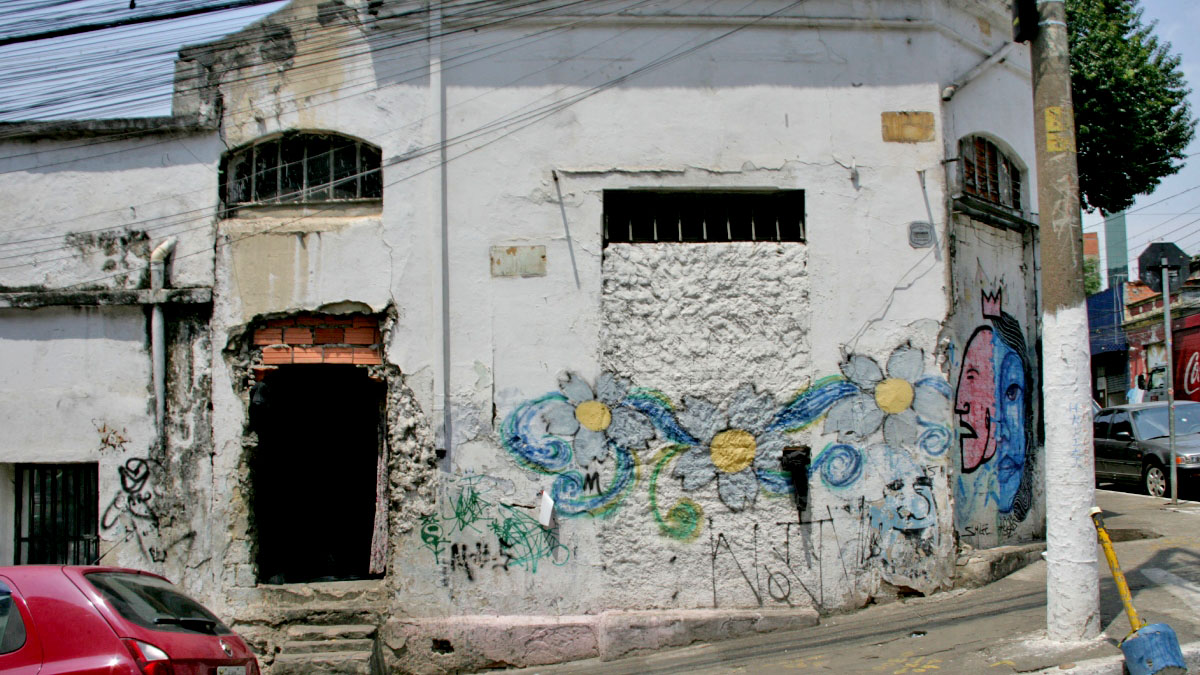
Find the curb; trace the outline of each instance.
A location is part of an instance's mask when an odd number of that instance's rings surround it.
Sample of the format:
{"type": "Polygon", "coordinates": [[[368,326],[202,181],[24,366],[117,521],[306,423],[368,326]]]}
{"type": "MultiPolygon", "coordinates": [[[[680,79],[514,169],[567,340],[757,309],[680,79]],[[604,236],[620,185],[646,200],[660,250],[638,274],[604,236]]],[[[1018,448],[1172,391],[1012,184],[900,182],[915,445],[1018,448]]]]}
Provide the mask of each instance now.
{"type": "Polygon", "coordinates": [[[597,615],[557,616],[497,616],[475,615],[438,618],[390,618],[379,631],[389,672],[434,673],[504,667],[525,667],[595,658],[606,661],[637,653],[704,642],[725,640],[763,633],[792,630],[818,625],[818,613],[812,609],[748,610],[693,609],[685,610],[607,611],[597,615]]]}
{"type": "MultiPolygon", "coordinates": [[[[1126,672],[1124,657],[1119,655],[1078,662],[1071,667],[1056,666],[1037,671],[1036,674],[1045,675],[1067,673],[1074,675],[1121,675],[1126,672]]],[[[1200,672],[1200,642],[1193,642],[1181,646],[1185,662],[1190,672],[1200,672]]]]}
{"type": "Polygon", "coordinates": [[[1042,554],[1046,549],[1046,542],[973,550],[958,557],[951,588],[956,589],[964,589],[981,587],[1005,577],[1022,568],[1042,559],[1042,554]]]}

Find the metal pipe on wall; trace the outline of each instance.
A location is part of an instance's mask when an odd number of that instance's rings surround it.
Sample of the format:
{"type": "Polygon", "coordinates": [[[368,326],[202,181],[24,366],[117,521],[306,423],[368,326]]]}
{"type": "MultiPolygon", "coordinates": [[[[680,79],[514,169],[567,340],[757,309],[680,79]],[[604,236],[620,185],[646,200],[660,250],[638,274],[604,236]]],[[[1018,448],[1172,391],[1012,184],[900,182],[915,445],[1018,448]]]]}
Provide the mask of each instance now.
{"type": "Polygon", "coordinates": [[[166,261],[174,250],[177,242],[176,238],[172,237],[158,245],[152,252],[150,262],[150,283],[155,301],[152,308],[151,331],[152,374],[155,397],[155,412],[156,428],[160,443],[165,445],[165,387],[166,371],[165,344],[165,320],[159,295],[165,286],[165,269],[166,261]]]}

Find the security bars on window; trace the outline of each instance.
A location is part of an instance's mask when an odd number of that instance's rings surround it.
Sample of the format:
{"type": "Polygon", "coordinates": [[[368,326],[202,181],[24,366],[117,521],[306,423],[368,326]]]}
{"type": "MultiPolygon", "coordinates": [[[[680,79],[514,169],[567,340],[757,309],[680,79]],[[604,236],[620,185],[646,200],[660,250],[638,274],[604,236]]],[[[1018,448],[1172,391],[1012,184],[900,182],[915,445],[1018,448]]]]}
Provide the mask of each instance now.
{"type": "Polygon", "coordinates": [[[804,194],[802,190],[740,191],[628,190],[604,190],[604,246],[613,243],[651,243],[800,242],[804,241],[804,194]]]}
{"type": "Polygon", "coordinates": [[[1017,211],[1021,210],[1021,173],[1013,161],[1007,156],[993,143],[982,137],[974,136],[963,138],[960,142],[960,149],[963,189],[965,193],[1017,211]]]}
{"type": "Polygon", "coordinates": [[[99,519],[98,466],[95,462],[72,464],[16,464],[15,499],[15,544],[14,559],[17,564],[65,564],[86,565],[95,564],[99,557],[98,523],[99,519]]]}
{"type": "Polygon", "coordinates": [[[242,205],[317,202],[382,198],[382,184],[380,172],[381,154],[379,149],[369,144],[343,137],[315,134],[294,133],[260,142],[230,153],[224,162],[222,179],[223,201],[227,209],[242,205]]]}

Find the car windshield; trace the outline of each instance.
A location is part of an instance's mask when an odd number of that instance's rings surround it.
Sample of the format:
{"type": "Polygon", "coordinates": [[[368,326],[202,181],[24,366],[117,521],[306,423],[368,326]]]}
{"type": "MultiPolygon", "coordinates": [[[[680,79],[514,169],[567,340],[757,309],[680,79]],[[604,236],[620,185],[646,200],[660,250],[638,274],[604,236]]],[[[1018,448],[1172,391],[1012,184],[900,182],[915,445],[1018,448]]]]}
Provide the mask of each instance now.
{"type": "MultiPolygon", "coordinates": [[[[1133,419],[1140,438],[1147,439],[1169,436],[1169,421],[1166,406],[1162,406],[1133,411],[1133,419]]],[[[1192,404],[1175,405],[1175,429],[1176,435],[1190,434],[1200,432],[1200,405],[1192,404]]]]}
{"type": "Polygon", "coordinates": [[[232,632],[204,607],[179,591],[170,583],[155,577],[126,573],[100,572],[86,575],[87,579],[122,617],[136,624],[150,629],[183,632],[196,632],[210,634],[228,634],[232,632]]]}

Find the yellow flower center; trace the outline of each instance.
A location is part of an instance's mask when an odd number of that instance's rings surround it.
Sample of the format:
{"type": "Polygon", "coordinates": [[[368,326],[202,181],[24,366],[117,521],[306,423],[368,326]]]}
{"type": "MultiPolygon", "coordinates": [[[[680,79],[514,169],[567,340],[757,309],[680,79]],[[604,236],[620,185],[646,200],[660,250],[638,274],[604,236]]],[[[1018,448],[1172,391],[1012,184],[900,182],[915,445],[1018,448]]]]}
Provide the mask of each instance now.
{"type": "Polygon", "coordinates": [[[875,390],[875,400],[880,409],[886,413],[893,414],[902,412],[910,407],[914,399],[914,391],[912,385],[904,379],[890,378],[879,383],[875,390]]]}
{"type": "Polygon", "coordinates": [[[611,413],[607,405],[599,401],[591,400],[579,404],[575,410],[575,415],[580,424],[587,429],[596,432],[601,432],[608,428],[611,423],[611,413]]]}
{"type": "Polygon", "coordinates": [[[743,430],[737,429],[731,429],[716,434],[711,443],[711,457],[714,465],[719,469],[727,473],[737,473],[748,467],[753,461],[756,450],[756,442],[753,435],[743,430]]]}

